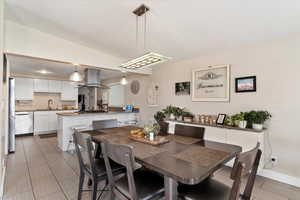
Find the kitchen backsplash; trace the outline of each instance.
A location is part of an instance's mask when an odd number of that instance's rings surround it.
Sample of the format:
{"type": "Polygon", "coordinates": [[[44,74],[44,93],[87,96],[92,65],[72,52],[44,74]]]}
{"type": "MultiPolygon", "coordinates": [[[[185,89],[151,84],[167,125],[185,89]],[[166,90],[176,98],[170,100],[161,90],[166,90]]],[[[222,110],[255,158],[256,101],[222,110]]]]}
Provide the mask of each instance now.
{"type": "Polygon", "coordinates": [[[75,108],[76,106],[76,101],[61,101],[61,95],[57,93],[34,93],[34,97],[33,101],[23,101],[17,100],[16,103],[16,110],[26,110],[31,109],[29,110],[42,109],[48,109],[48,100],[51,99],[52,99],[53,103],[51,106],[52,109],[62,109],[66,106],[75,108]]]}

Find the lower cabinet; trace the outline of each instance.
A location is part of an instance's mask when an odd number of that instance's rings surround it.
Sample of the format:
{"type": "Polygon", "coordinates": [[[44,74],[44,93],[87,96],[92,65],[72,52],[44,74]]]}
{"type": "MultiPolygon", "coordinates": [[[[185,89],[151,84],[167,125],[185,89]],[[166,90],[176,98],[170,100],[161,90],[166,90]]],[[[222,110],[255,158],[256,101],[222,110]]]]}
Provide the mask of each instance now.
{"type": "Polygon", "coordinates": [[[52,133],[52,132],[56,132],[58,128],[58,122],[57,113],[68,112],[74,112],[74,110],[68,110],[64,111],[35,111],[34,114],[34,134],[36,135],[52,133]]]}

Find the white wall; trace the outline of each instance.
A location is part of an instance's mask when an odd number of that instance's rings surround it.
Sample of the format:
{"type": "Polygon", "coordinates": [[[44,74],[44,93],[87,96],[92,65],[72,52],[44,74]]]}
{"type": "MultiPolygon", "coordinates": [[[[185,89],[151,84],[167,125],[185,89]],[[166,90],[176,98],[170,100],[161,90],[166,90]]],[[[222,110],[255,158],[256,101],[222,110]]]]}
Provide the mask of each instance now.
{"type": "Polygon", "coordinates": [[[299,58],[300,36],[266,43],[262,43],[255,45],[234,50],[230,50],[226,53],[204,57],[200,57],[175,63],[167,63],[161,66],[153,67],[153,75],[146,83],[143,76],[141,80],[143,84],[140,94],[134,95],[127,91],[126,100],[131,101],[139,102],[138,105],[144,109],[141,109],[142,119],[147,120],[153,117],[154,112],[170,104],[186,107],[195,114],[211,114],[226,113],[230,114],[242,111],[248,111],[252,109],[260,109],[267,110],[272,113],[273,117],[269,129],[271,141],[273,148],[273,155],[278,156],[278,165],[272,170],[292,176],[300,178],[300,163],[299,154],[300,150],[299,146],[300,138],[299,120],[300,106],[300,94],[299,90],[300,82],[300,60],[299,58]],[[231,64],[231,99],[229,103],[211,102],[191,102],[191,96],[175,96],[175,82],[187,81],[191,81],[191,70],[195,68],[205,67],[211,65],[218,65],[221,64],[231,64]],[[234,78],[249,75],[257,75],[257,93],[234,93],[234,78]],[[156,108],[147,107],[146,102],[145,92],[147,85],[152,81],[159,86],[159,102],[160,106],[156,108]]]}
{"type": "Polygon", "coordinates": [[[6,130],[5,121],[6,123],[7,116],[5,116],[6,112],[5,111],[6,93],[3,86],[3,80],[2,82],[3,72],[3,53],[4,33],[4,0],[0,0],[0,114],[0,164],[0,198],[1,198],[3,190],[3,184],[2,180],[4,180],[3,173],[5,166],[4,160],[5,156],[4,154],[5,152],[5,146],[4,148],[5,140],[5,136],[4,134],[6,130]]]}
{"type": "Polygon", "coordinates": [[[115,57],[104,52],[86,47],[63,39],[37,30],[17,23],[12,21],[6,20],[5,23],[5,50],[6,52],[44,58],[75,63],[84,64],[100,67],[110,67],[118,65],[125,60],[123,58],[115,57]]]}

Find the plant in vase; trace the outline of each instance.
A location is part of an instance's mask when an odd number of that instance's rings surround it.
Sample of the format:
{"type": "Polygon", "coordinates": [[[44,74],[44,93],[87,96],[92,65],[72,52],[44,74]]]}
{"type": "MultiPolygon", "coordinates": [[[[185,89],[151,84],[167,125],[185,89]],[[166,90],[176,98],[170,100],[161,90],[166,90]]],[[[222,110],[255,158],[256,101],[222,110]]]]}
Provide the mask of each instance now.
{"type": "Polygon", "coordinates": [[[159,123],[159,122],[164,121],[165,117],[166,118],[165,114],[161,111],[160,111],[156,112],[156,114],[154,115],[154,119],[159,123]]]}
{"type": "Polygon", "coordinates": [[[176,107],[176,109],[175,116],[178,121],[182,121],[183,120],[183,116],[182,115],[184,111],[184,108],[176,107]]]}
{"type": "Polygon", "coordinates": [[[247,126],[247,121],[245,119],[245,114],[247,113],[243,112],[238,113],[240,114],[236,114],[232,116],[233,120],[236,125],[238,125],[239,128],[246,128],[247,126]]]}
{"type": "Polygon", "coordinates": [[[187,122],[192,122],[193,120],[194,115],[191,113],[187,111],[183,111],[182,116],[184,121],[187,122]]]}
{"type": "Polygon", "coordinates": [[[177,110],[177,107],[170,105],[168,106],[164,109],[163,110],[164,114],[168,116],[169,119],[174,120],[175,120],[175,114],[177,110]]]}
{"type": "Polygon", "coordinates": [[[145,138],[149,139],[150,140],[154,140],[155,136],[157,136],[160,130],[160,127],[158,123],[155,123],[151,124],[146,124],[144,127],[145,138]]]}
{"type": "Polygon", "coordinates": [[[253,129],[257,130],[261,130],[263,129],[263,125],[265,122],[266,121],[272,117],[272,115],[267,111],[250,111],[247,116],[246,116],[252,126],[253,129]]]}

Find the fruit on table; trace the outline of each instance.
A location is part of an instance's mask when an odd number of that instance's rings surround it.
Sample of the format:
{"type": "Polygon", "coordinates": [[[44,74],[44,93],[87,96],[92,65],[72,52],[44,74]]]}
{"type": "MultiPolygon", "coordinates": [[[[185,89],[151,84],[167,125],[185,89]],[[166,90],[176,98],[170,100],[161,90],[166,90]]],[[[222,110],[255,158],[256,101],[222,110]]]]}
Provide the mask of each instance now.
{"type": "Polygon", "coordinates": [[[144,131],[141,129],[134,129],[136,130],[131,130],[130,132],[130,136],[131,135],[135,137],[143,138],[144,136],[144,131]]]}

